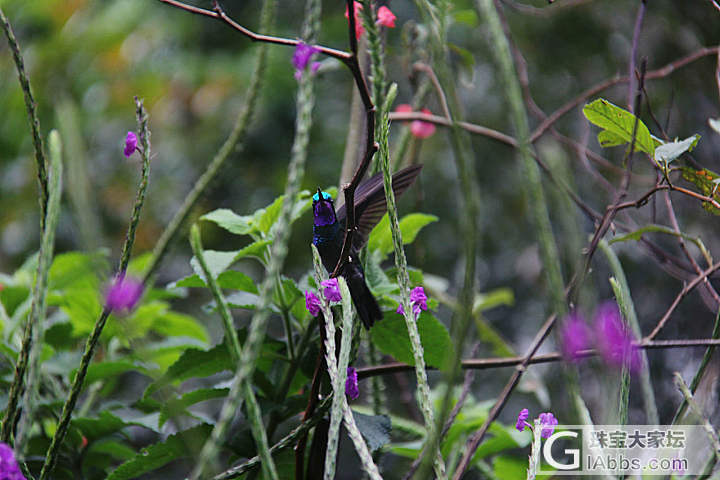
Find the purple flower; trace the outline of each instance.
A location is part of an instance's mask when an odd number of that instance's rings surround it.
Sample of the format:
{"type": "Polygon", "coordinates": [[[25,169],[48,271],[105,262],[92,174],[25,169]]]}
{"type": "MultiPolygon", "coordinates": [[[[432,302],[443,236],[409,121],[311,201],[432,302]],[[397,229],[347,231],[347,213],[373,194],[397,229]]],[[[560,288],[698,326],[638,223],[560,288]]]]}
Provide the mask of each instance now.
{"type": "Polygon", "coordinates": [[[106,293],[106,307],[111,311],[129,311],[133,309],[139,300],[143,290],[143,285],[138,281],[130,278],[126,278],[122,275],[115,278],[113,282],[108,289],[106,293]]]}
{"type": "Polygon", "coordinates": [[[598,349],[601,356],[607,364],[616,367],[627,366],[631,372],[637,372],[641,366],[639,351],[632,344],[634,338],[623,321],[621,314],[617,306],[614,302],[607,302],[598,308],[595,319],[595,328],[598,333],[598,349]]]}
{"type": "Polygon", "coordinates": [[[551,412],[541,413],[538,418],[540,422],[541,430],[541,437],[548,439],[552,434],[556,425],[558,424],[558,421],[551,412]]]}
{"type": "MultiPolygon", "coordinates": [[[[307,67],[313,55],[321,51],[317,48],[301,41],[296,47],[292,59],[292,63],[296,70],[295,73],[295,78],[298,79],[301,77],[303,72],[307,67]]],[[[312,68],[315,72],[319,66],[317,68],[313,63],[312,68]]]]}
{"type": "Polygon", "coordinates": [[[134,132],[128,131],[127,135],[125,140],[124,155],[129,158],[137,149],[138,140],[136,135],[134,132]]]}
{"type": "Polygon", "coordinates": [[[579,313],[573,312],[566,319],[561,331],[561,338],[563,355],[569,361],[577,362],[581,357],[578,352],[591,348],[591,344],[590,337],[591,333],[589,328],[582,317],[579,313]]]}
{"type": "Polygon", "coordinates": [[[526,423],[527,418],[528,420],[529,414],[529,410],[526,408],[521,410],[519,414],[517,419],[515,428],[519,431],[521,432],[525,429],[526,423]]]}
{"type": "Polygon", "coordinates": [[[19,467],[14,455],[14,453],[10,446],[4,443],[0,443],[0,480],[26,480],[19,467]]]}
{"type": "Polygon", "coordinates": [[[356,400],[359,396],[358,381],[356,369],[352,367],[347,367],[347,375],[345,388],[346,394],[351,400],[356,400]]]}
{"type": "Polygon", "coordinates": [[[316,317],[320,313],[321,307],[321,302],[319,298],[313,293],[306,290],[305,293],[306,304],[306,308],[312,316],[316,317]]]}
{"type": "MultiPolygon", "coordinates": [[[[427,297],[422,286],[419,286],[412,289],[410,293],[410,301],[415,319],[417,319],[422,311],[428,309],[427,304],[427,297]]],[[[401,303],[395,312],[404,315],[404,309],[401,303]]]]}
{"type": "Polygon", "coordinates": [[[331,279],[322,281],[320,286],[324,287],[323,293],[326,299],[331,302],[340,302],[342,298],[339,289],[338,282],[336,278],[331,279]]]}

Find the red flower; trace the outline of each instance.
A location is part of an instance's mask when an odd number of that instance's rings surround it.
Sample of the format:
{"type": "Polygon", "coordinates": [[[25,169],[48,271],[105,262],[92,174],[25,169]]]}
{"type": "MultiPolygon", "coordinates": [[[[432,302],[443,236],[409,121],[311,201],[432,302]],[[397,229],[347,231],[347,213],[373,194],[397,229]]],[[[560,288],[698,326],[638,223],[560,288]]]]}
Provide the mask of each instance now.
{"type": "MultiPolygon", "coordinates": [[[[423,139],[427,138],[431,136],[435,133],[436,129],[435,125],[433,123],[416,120],[411,123],[410,131],[413,135],[418,138],[423,139]]],[[[423,107],[422,113],[429,115],[433,114],[427,109],[423,107]]]]}
{"type": "Polygon", "coordinates": [[[378,20],[377,21],[378,24],[389,28],[395,28],[395,23],[396,17],[393,13],[389,8],[385,6],[381,6],[378,10],[377,15],[378,20]]]}
{"type": "MultiPolygon", "coordinates": [[[[364,27],[363,27],[361,18],[359,17],[359,13],[363,8],[362,4],[356,0],[354,3],[355,33],[358,40],[364,32],[364,27]]],[[[349,19],[349,14],[346,6],[345,17],[349,19]]]]}

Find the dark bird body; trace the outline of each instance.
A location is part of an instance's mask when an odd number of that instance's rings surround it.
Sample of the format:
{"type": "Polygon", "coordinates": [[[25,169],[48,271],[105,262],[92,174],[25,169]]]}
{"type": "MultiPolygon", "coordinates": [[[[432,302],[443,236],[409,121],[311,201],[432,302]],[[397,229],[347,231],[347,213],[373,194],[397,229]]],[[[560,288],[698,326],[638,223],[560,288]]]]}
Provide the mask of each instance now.
{"type": "MultiPolygon", "coordinates": [[[[358,186],[354,199],[357,228],[353,236],[353,241],[350,252],[351,261],[347,262],[340,273],[347,283],[357,312],[367,330],[378,320],[382,319],[382,311],[366,283],[363,269],[358,257],[360,251],[365,244],[371,231],[387,210],[382,174],[377,174],[358,186]]],[[[331,196],[319,189],[313,197],[313,212],[314,216],[313,233],[313,243],[317,248],[325,268],[329,273],[334,270],[342,251],[346,218],[345,205],[341,205],[336,211],[331,196]]],[[[422,165],[414,165],[398,172],[393,176],[392,184],[394,194],[397,198],[413,183],[422,169],[422,165]]]]}

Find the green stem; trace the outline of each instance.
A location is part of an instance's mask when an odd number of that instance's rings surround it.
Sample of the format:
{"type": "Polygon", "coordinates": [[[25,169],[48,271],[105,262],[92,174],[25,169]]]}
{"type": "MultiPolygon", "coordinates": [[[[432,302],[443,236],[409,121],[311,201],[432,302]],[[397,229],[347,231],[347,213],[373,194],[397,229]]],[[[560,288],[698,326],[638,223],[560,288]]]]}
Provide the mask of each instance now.
{"type": "MultiPolygon", "coordinates": [[[[70,394],[64,405],[59,422],[44,461],[39,480],[46,480],[54,468],[61,445],[67,432],[74,408],[82,390],[84,380],[102,331],[111,312],[106,306],[97,320],[87,341],[85,347],[78,370],[72,384],[70,394]]],[[[141,101],[136,98],[137,116],[140,129],[140,141],[141,147],[137,148],[143,159],[141,179],[136,197],[130,222],[122,250],[116,277],[124,275],[129,262],[140,213],[143,204],[148,183],[151,152],[149,138],[150,134],[147,125],[147,115],[141,101]]]]}
{"type": "Polygon", "coordinates": [[[499,15],[492,0],[476,0],[476,7],[480,16],[484,18],[490,34],[490,40],[500,68],[501,81],[504,86],[515,128],[525,181],[525,188],[529,194],[528,203],[530,207],[540,247],[540,251],[553,311],[561,317],[567,313],[564,291],[564,285],[556,242],[553,234],[538,167],[533,158],[527,114],[523,100],[520,84],[514,66],[509,43],[503,32],[499,15]]]}
{"type": "MultiPolygon", "coordinates": [[[[241,149],[260,96],[259,95],[267,64],[267,44],[261,42],[258,47],[256,63],[247,90],[245,104],[239,115],[231,132],[202,175],[196,182],[171,220],[161,235],[153,250],[152,257],[148,264],[142,277],[143,284],[154,274],[169,248],[172,242],[186,222],[198,201],[203,196],[231,155],[241,149]]],[[[260,18],[260,31],[271,31],[274,18],[275,0],[267,0],[263,5],[260,18]]]]}
{"type": "MultiPolygon", "coordinates": [[[[222,319],[231,356],[236,365],[236,369],[240,369],[241,348],[231,313],[226,300],[220,289],[207,264],[204,257],[199,229],[196,224],[191,227],[190,238],[193,252],[203,272],[206,281],[213,295],[218,306],[218,310],[222,319]]],[[[262,463],[262,467],[265,477],[274,480],[278,480],[278,473],[269,450],[267,434],[263,425],[262,414],[249,381],[245,380],[242,386],[242,396],[246,403],[248,414],[248,420],[250,424],[253,437],[257,446],[262,463]]],[[[239,396],[230,396],[230,399],[241,397],[239,396]]]]}
{"type": "Polygon", "coordinates": [[[26,387],[22,403],[23,407],[22,414],[15,443],[15,452],[23,452],[25,443],[27,439],[27,430],[34,417],[34,412],[39,389],[39,365],[45,331],[46,299],[49,270],[53,259],[55,233],[60,211],[60,202],[62,191],[62,159],[61,155],[62,147],[58,131],[54,130],[49,133],[50,173],[50,187],[47,217],[39,254],[39,260],[30,313],[27,322],[34,337],[31,342],[26,387]]]}
{"type": "MultiPolygon", "coordinates": [[[[599,247],[607,258],[614,276],[615,282],[611,280],[611,284],[623,315],[636,338],[642,338],[642,335],[628,284],[622,265],[614,251],[603,238],[599,243],[599,247]]],[[[650,424],[659,425],[659,418],[652,383],[650,377],[649,365],[646,350],[640,351],[642,365],[639,375],[647,419],[650,424]]],[[[623,370],[623,380],[621,385],[629,387],[629,378],[624,377],[629,373],[623,370]]]]}
{"type": "MultiPolygon", "coordinates": [[[[291,230],[291,216],[293,207],[297,202],[297,196],[304,173],[314,103],[313,78],[307,72],[300,78],[297,100],[296,130],[288,172],[288,177],[281,212],[273,230],[273,241],[266,275],[261,285],[257,308],[250,323],[247,340],[243,349],[239,368],[233,381],[233,388],[236,389],[253,374],[266,331],[275,284],[280,275],[288,249],[288,242],[291,230]]],[[[191,476],[192,480],[203,477],[206,471],[216,460],[220,446],[224,439],[227,424],[235,413],[235,402],[226,401],[221,410],[220,418],[210,437],[203,448],[198,462],[191,476]]],[[[311,18],[319,18],[319,4],[314,0],[310,3],[314,8],[309,7],[311,18]]]]}

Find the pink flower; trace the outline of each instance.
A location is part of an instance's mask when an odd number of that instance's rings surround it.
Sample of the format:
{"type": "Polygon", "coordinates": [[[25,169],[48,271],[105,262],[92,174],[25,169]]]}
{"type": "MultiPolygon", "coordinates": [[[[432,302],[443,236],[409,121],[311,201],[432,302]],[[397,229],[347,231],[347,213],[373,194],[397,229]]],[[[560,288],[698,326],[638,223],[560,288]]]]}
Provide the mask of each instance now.
{"type": "Polygon", "coordinates": [[[306,304],[306,308],[311,315],[315,317],[320,313],[321,309],[321,303],[319,298],[313,293],[306,290],[305,292],[306,304]]]}
{"type": "Polygon", "coordinates": [[[355,400],[359,397],[359,393],[357,373],[354,367],[347,367],[347,375],[345,388],[346,394],[351,400],[355,400]]]}
{"type": "Polygon", "coordinates": [[[522,432],[525,428],[527,424],[526,423],[527,418],[528,420],[529,414],[529,410],[526,408],[521,410],[519,414],[517,419],[515,428],[519,431],[522,432]]]}
{"type": "Polygon", "coordinates": [[[395,27],[395,23],[396,17],[389,8],[385,6],[382,6],[378,9],[377,14],[378,19],[377,22],[378,24],[386,27],[393,28],[395,27]]]}
{"type": "MultiPolygon", "coordinates": [[[[364,28],[362,24],[362,20],[359,16],[359,13],[363,8],[362,4],[358,1],[354,1],[354,10],[355,26],[355,30],[356,38],[359,39],[364,32],[364,28]]],[[[349,18],[349,14],[346,6],[345,14],[345,18],[349,18]]]]}
{"type": "MultiPolygon", "coordinates": [[[[433,123],[416,120],[411,123],[410,131],[413,135],[418,138],[423,139],[427,138],[431,136],[435,133],[436,129],[435,125],[433,123]]],[[[422,113],[429,115],[433,114],[427,109],[423,107],[422,113]]]]}
{"type": "Polygon", "coordinates": [[[126,136],[125,143],[124,151],[124,155],[129,158],[137,149],[137,145],[138,141],[136,134],[133,132],[129,131],[126,136]]]}
{"type": "Polygon", "coordinates": [[[560,333],[562,345],[561,346],[565,359],[569,361],[576,362],[582,358],[579,354],[580,351],[591,348],[591,333],[589,328],[581,315],[577,313],[572,312],[565,321],[560,333]]]}
{"type": "Polygon", "coordinates": [[[118,312],[122,311],[129,312],[134,308],[142,295],[143,285],[138,281],[130,278],[126,278],[122,275],[115,278],[113,282],[108,289],[106,293],[106,300],[105,307],[111,311],[118,312]]]}
{"type": "Polygon", "coordinates": [[[331,279],[322,281],[320,286],[324,287],[323,293],[326,299],[331,302],[340,302],[342,299],[339,289],[338,281],[335,277],[331,279]]]}
{"type": "Polygon", "coordinates": [[[411,105],[407,104],[400,104],[396,107],[395,111],[399,113],[409,113],[413,111],[413,109],[411,105]]]}
{"type": "Polygon", "coordinates": [[[637,372],[641,367],[641,361],[639,352],[637,348],[633,346],[633,336],[623,321],[621,314],[617,306],[614,302],[607,302],[598,308],[595,319],[595,329],[598,333],[598,348],[601,356],[607,364],[616,367],[627,366],[631,372],[637,372]]]}
{"type": "MultiPolygon", "coordinates": [[[[416,320],[419,316],[422,310],[426,311],[428,309],[427,304],[427,297],[424,292],[424,288],[421,286],[413,288],[410,294],[410,298],[409,298],[414,316],[416,320]]],[[[404,309],[402,304],[399,304],[396,312],[404,316],[404,309]]]]}
{"type": "Polygon", "coordinates": [[[19,467],[14,455],[14,453],[11,447],[5,443],[0,443],[0,480],[26,480],[19,467]]]}
{"type": "Polygon", "coordinates": [[[558,424],[558,421],[551,412],[541,413],[538,418],[539,418],[541,429],[541,437],[548,439],[552,434],[556,425],[558,424]]]}

